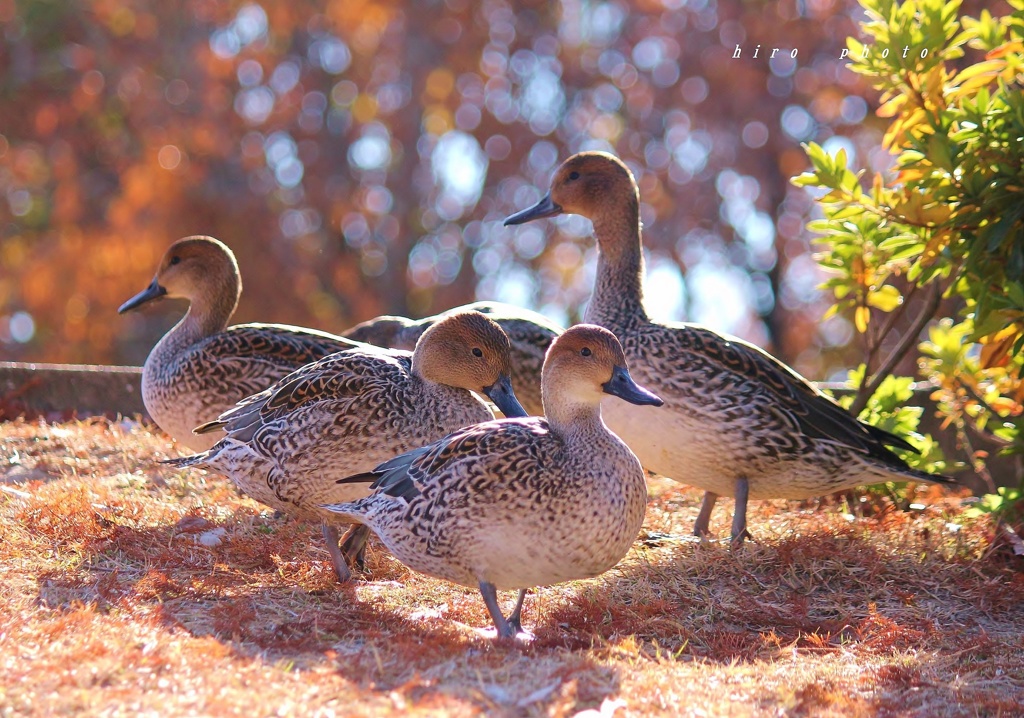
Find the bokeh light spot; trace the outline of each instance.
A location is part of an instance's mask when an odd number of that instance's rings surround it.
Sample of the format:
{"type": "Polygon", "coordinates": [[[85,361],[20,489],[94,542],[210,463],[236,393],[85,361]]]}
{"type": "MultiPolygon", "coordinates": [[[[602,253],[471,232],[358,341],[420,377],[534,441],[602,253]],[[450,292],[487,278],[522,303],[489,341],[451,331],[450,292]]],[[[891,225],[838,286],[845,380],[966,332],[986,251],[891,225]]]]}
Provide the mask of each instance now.
{"type": "Polygon", "coordinates": [[[807,110],[797,105],[789,105],[784,110],[781,116],[781,126],[784,132],[797,141],[804,141],[810,139],[814,134],[816,130],[816,123],[814,119],[807,110]]]}
{"type": "Polygon", "coordinates": [[[707,98],[709,89],[708,84],[703,77],[695,76],[682,81],[680,88],[683,98],[689,103],[695,105],[701,103],[707,98]]]}
{"type": "Polygon", "coordinates": [[[161,167],[166,170],[174,170],[180,165],[182,156],[181,152],[177,146],[173,145],[164,145],[158,152],[158,162],[161,167]]]}
{"type": "Polygon", "coordinates": [[[769,131],[766,125],[759,121],[753,121],[746,124],[743,128],[741,135],[743,143],[748,147],[755,149],[762,147],[767,143],[769,136],[769,131]]]}
{"type": "Polygon", "coordinates": [[[391,162],[391,152],[387,130],[380,126],[369,126],[364,130],[364,134],[349,147],[348,158],[351,165],[360,170],[366,171],[383,169],[391,162]]]}
{"type": "Polygon", "coordinates": [[[35,323],[32,315],[24,311],[19,311],[12,314],[9,324],[9,332],[13,340],[19,343],[26,343],[30,341],[35,334],[35,323]]]}

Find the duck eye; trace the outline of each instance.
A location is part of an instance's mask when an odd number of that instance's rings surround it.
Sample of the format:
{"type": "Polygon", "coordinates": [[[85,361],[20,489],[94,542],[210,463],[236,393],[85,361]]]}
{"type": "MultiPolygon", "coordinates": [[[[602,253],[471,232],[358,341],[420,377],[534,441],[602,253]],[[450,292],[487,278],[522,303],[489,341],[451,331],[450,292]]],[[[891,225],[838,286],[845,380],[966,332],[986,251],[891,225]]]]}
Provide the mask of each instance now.
{"type": "Polygon", "coordinates": [[[569,174],[569,180],[575,180],[579,179],[580,175],[578,171],[574,171],[569,174]]]}
{"type": "Polygon", "coordinates": [[[171,259],[169,263],[171,266],[179,264],[181,260],[180,256],[175,255],[171,259]]]}
{"type": "Polygon", "coordinates": [[[590,348],[588,347],[584,347],[580,352],[582,356],[587,357],[591,356],[592,352],[590,348]]]}
{"type": "Polygon", "coordinates": [[[476,347],[472,349],[472,352],[475,357],[483,357],[483,353],[481,349],[476,347]]]}

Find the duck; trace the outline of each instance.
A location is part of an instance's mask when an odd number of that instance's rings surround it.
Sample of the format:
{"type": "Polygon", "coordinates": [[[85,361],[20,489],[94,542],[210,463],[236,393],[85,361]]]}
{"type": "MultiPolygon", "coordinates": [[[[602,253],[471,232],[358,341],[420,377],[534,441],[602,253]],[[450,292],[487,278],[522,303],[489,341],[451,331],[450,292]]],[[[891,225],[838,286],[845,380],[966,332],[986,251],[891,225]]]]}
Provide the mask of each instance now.
{"type": "Polygon", "coordinates": [[[609,426],[632,448],[647,469],[705,491],[693,531],[699,537],[710,537],[709,522],[717,499],[723,495],[736,499],[730,537],[734,548],[749,537],[746,518],[749,499],[806,499],[866,484],[888,481],[920,481],[950,484],[953,479],[912,469],[890,447],[914,450],[907,440],[858,420],[790,367],[753,344],[696,324],[652,322],[643,303],[644,265],[637,184],[630,169],[614,155],[595,151],[578,153],[565,160],[554,173],[549,190],[535,205],[507,217],[503,224],[509,226],[562,214],[577,214],[591,220],[598,251],[595,286],[583,320],[614,331],[638,380],[663,397],[667,405],[656,420],[622,403],[606,406],[605,418],[609,426]]]}
{"type": "Polygon", "coordinates": [[[551,343],[564,329],[539,313],[505,303],[492,301],[479,301],[457,307],[439,314],[416,320],[400,316],[385,315],[362,322],[341,333],[344,338],[384,347],[411,350],[424,331],[445,316],[454,312],[475,311],[483,313],[498,323],[510,338],[512,355],[512,379],[520,402],[530,415],[543,415],[540,377],[545,354],[551,343]]]}
{"type": "Polygon", "coordinates": [[[239,400],[263,390],[301,366],[338,351],[360,346],[351,340],[312,329],[286,325],[256,323],[228,326],[243,290],[237,261],[229,247],[211,236],[188,236],[173,243],[166,251],[150,284],[119,307],[120,315],[164,298],[183,298],[190,302],[185,316],[153,347],[143,367],[141,389],[146,410],[155,423],[178,443],[193,451],[207,450],[221,437],[194,434],[192,428],[232,408],[239,400]]]}
{"type": "Polygon", "coordinates": [[[633,382],[620,344],[612,333],[598,326],[576,325],[553,340],[541,369],[544,417],[504,418],[464,428],[433,443],[390,459],[368,472],[340,480],[342,484],[368,485],[373,492],[358,501],[329,504],[323,507],[343,518],[369,527],[396,558],[411,569],[458,584],[479,589],[499,638],[529,637],[522,629],[521,614],[527,588],[596,576],[610,569],[628,552],[643,522],[647,498],[645,473],[633,451],[602,422],[601,398],[610,394],[636,405],[661,405],[662,399],[633,382]],[[514,610],[506,618],[497,602],[497,590],[519,590],[514,610]]]}
{"type": "Polygon", "coordinates": [[[489,397],[506,416],[527,416],[511,387],[510,342],[498,324],[476,311],[448,314],[421,334],[413,352],[366,346],[335,353],[299,368],[262,392],[246,398],[217,419],[195,428],[199,434],[223,430],[227,435],[203,453],[164,462],[177,467],[205,467],[229,478],[242,493],[272,508],[300,519],[320,521],[332,563],[341,583],[352,578],[348,563],[359,561],[369,532],[354,528],[344,538],[346,552],[341,551],[335,514],[319,509],[320,504],[355,500],[369,494],[368,486],[337,484],[337,479],[368,470],[391,456],[431,443],[460,428],[493,419],[492,411],[474,392],[489,397]]]}

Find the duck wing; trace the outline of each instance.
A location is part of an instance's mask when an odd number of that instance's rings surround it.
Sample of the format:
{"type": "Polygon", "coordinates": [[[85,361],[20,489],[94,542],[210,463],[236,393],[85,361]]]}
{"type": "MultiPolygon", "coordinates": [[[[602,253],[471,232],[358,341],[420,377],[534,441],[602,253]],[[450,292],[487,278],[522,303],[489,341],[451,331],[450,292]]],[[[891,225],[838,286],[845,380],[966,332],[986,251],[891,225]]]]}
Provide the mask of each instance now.
{"type": "Polygon", "coordinates": [[[243,442],[251,442],[260,429],[318,405],[331,406],[331,410],[340,415],[345,414],[349,405],[357,399],[373,406],[376,396],[392,392],[407,381],[411,373],[411,353],[394,350],[385,350],[368,346],[364,349],[353,349],[335,353],[297,369],[267,389],[244,399],[216,420],[196,428],[197,434],[224,428],[230,438],[243,442]]]}
{"type": "Polygon", "coordinates": [[[463,463],[468,469],[471,464],[485,463],[483,467],[477,466],[471,472],[482,485],[473,487],[474,491],[482,490],[491,477],[503,475],[499,467],[513,467],[522,472],[526,463],[541,463],[545,446],[550,440],[551,435],[546,419],[535,417],[502,419],[469,426],[452,433],[433,443],[407,452],[380,464],[374,470],[337,480],[339,484],[360,483],[371,483],[370,488],[384,495],[410,502],[434,486],[439,486],[461,473],[456,468],[463,463]]]}
{"type": "MultiPolygon", "coordinates": [[[[176,370],[180,375],[192,377],[204,391],[213,391],[223,395],[226,400],[247,397],[260,392],[298,368],[336,352],[367,346],[323,332],[285,325],[247,324],[232,326],[198,343],[182,357],[176,370]]],[[[216,422],[209,422],[203,425],[205,431],[212,431],[222,427],[216,422]]]]}
{"type": "Polygon", "coordinates": [[[729,383],[737,386],[756,387],[756,391],[771,393],[773,412],[794,429],[812,438],[834,441],[897,468],[905,468],[905,463],[886,447],[890,446],[916,451],[905,439],[863,422],[850,414],[832,399],[813,386],[808,380],[757,346],[736,338],[724,336],[703,327],[683,324],[669,325],[678,355],[684,365],[693,358],[708,363],[716,373],[729,375],[729,383]]]}
{"type": "Polygon", "coordinates": [[[418,337],[422,330],[410,339],[409,334],[409,328],[418,326],[421,322],[400,316],[384,315],[366,321],[356,325],[344,332],[344,337],[350,340],[367,343],[377,346],[412,350],[418,337]]]}
{"type": "Polygon", "coordinates": [[[308,328],[276,324],[251,323],[231,326],[215,336],[224,348],[225,355],[251,358],[255,357],[298,367],[336,352],[366,346],[363,342],[308,328]]]}

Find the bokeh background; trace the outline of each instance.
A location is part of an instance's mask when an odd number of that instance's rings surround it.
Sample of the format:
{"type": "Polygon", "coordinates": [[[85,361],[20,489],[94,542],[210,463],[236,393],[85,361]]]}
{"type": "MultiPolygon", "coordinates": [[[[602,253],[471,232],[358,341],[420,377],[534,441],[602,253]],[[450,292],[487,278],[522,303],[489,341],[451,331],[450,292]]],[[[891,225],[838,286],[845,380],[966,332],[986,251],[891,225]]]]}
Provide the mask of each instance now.
{"type": "Polygon", "coordinates": [[[536,309],[567,325],[580,317],[591,289],[596,256],[588,221],[574,216],[505,229],[500,220],[540,198],[558,161],[583,148],[614,151],[631,166],[640,184],[648,263],[647,297],[654,317],[702,322],[762,344],[814,379],[840,378],[856,353],[848,318],[820,319],[830,299],[815,288],[821,280],[805,225],[814,203],[787,180],[808,166],[799,142],[814,140],[872,170],[888,168],[891,158],[878,147],[884,125],[873,113],[877,97],[839,56],[864,13],[852,0],[714,0],[511,2],[500,0],[261,0],[249,2],[118,0],[0,1],[0,359],[140,364],[157,338],[182,314],[179,304],[118,317],[116,307],[147,284],[165,247],[181,236],[210,233],[229,244],[239,257],[245,290],[235,321],[282,321],[336,331],[381,313],[423,316],[476,299],[497,299],[536,309]]]}

